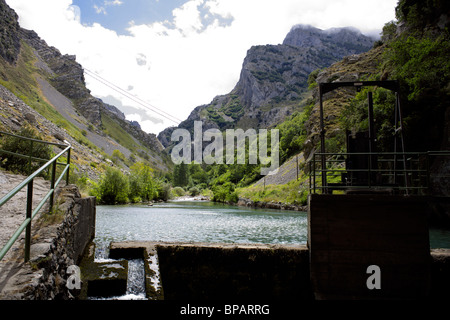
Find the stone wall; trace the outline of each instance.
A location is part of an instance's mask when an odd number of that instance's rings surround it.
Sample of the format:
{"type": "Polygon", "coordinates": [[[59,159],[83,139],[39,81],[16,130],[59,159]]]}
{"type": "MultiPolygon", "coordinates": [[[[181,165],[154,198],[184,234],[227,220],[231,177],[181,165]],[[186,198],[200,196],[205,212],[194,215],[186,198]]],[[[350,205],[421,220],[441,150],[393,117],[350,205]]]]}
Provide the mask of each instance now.
{"type": "Polygon", "coordinates": [[[48,214],[45,207],[39,219],[32,222],[32,242],[29,262],[23,264],[23,252],[18,253],[17,260],[9,263],[9,271],[10,276],[0,295],[0,299],[7,300],[65,300],[72,299],[73,295],[66,286],[66,282],[70,275],[66,273],[68,267],[79,263],[86,247],[93,240],[95,233],[95,197],[81,198],[79,191],[75,185],[69,185],[57,190],[56,199],[52,213],[48,214]]]}

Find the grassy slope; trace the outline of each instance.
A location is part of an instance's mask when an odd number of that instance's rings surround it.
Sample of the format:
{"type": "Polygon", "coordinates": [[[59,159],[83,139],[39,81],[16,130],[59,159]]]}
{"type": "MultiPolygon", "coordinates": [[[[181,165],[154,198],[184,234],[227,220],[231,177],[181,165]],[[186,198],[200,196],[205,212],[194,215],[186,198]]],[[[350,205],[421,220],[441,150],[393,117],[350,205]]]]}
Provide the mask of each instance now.
{"type": "MultiPolygon", "coordinates": [[[[81,129],[66,119],[49,103],[40,89],[35,77],[47,78],[43,71],[35,66],[37,59],[33,52],[33,49],[26,43],[22,40],[20,53],[15,65],[11,65],[0,57],[0,83],[28,105],[38,112],[44,117],[65,131],[79,143],[89,149],[91,154],[99,160],[93,160],[91,156],[86,157],[82,153],[76,154],[72,162],[80,168],[94,162],[99,164],[102,159],[110,157],[91,142],[85,135],[81,129]]],[[[147,148],[142,146],[109,117],[103,113],[103,124],[105,133],[125,147],[134,153],[141,149],[146,153],[152,152],[147,148]]],[[[102,170],[102,166],[89,168],[100,173],[102,170]]]]}

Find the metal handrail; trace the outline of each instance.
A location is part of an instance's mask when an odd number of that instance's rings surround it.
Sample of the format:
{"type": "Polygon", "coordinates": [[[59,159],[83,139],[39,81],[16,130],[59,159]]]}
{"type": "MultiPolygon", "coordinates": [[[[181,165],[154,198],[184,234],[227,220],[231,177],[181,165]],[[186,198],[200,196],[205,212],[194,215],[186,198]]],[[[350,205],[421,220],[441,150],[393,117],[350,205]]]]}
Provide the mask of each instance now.
{"type": "MultiPolygon", "coordinates": [[[[2,206],[16,194],[26,186],[27,186],[26,218],[11,237],[6,244],[0,251],[0,260],[2,260],[5,255],[16,241],[25,228],[26,229],[25,242],[25,262],[29,261],[30,257],[31,233],[31,221],[43,206],[46,201],[50,199],[49,207],[50,212],[53,208],[54,196],[54,191],[64,176],[66,176],[66,185],[69,181],[70,158],[71,146],[66,140],[66,145],[49,142],[20,136],[0,131],[0,134],[4,134],[35,142],[64,147],[64,149],[50,160],[46,160],[32,157],[35,160],[43,161],[47,161],[46,163],[26,178],[7,194],[0,199],[0,207],[2,206]],[[50,190],[39,203],[33,211],[32,208],[33,186],[33,179],[51,166],[52,171],[51,178],[51,183],[50,190]],[[64,168],[58,178],[56,178],[56,165],[64,165],[64,168]],[[66,163],[63,163],[56,161],[67,152],[67,159],[66,163]]],[[[19,154],[16,155],[27,157],[31,157],[19,154]]],[[[1,153],[5,150],[0,150],[1,153]]]]}
{"type": "Polygon", "coordinates": [[[429,193],[430,181],[430,158],[442,156],[450,157],[450,151],[430,151],[426,152],[416,152],[344,153],[323,153],[317,152],[313,154],[307,164],[309,171],[309,189],[310,193],[331,193],[335,190],[346,191],[352,189],[364,189],[391,190],[407,194],[425,194],[429,193]],[[347,166],[347,160],[352,156],[358,156],[368,162],[365,167],[355,167],[347,166]],[[338,179],[341,174],[341,182],[329,182],[330,178],[338,179]],[[354,178],[355,174],[359,180],[354,178]],[[325,168],[322,167],[325,162],[325,168]],[[352,179],[357,180],[356,183],[352,179]]]}

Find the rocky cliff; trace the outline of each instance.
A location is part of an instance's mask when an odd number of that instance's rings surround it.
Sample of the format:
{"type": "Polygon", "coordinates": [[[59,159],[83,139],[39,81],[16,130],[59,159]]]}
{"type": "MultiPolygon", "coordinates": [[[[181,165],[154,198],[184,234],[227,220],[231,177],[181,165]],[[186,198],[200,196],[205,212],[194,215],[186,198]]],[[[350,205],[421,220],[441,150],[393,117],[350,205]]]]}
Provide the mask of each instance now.
{"type": "MultiPolygon", "coordinates": [[[[310,26],[298,25],[293,27],[286,37],[282,44],[274,45],[254,46],[249,49],[244,60],[239,80],[234,89],[228,94],[214,98],[212,103],[195,108],[187,119],[178,126],[181,128],[192,129],[194,120],[203,120],[203,128],[217,128],[221,129],[232,128],[268,128],[279,123],[294,111],[302,108],[302,102],[307,94],[307,78],[312,71],[326,67],[348,55],[364,52],[370,49],[373,44],[373,40],[363,35],[357,30],[345,28],[322,30],[310,26]]],[[[168,128],[159,134],[158,138],[164,146],[168,147],[173,128],[168,128]]]]}
{"type": "Polygon", "coordinates": [[[72,55],[62,55],[57,48],[48,46],[34,31],[26,30],[21,28],[19,33],[21,38],[25,40],[32,47],[47,66],[51,76],[51,84],[60,92],[65,96],[74,102],[74,107],[92,124],[98,127],[102,125],[102,112],[106,113],[117,121],[127,132],[150,148],[158,152],[162,150],[161,146],[155,135],[146,133],[125,119],[124,114],[114,106],[103,103],[100,99],[93,97],[90,92],[86,87],[84,76],[84,71],[81,65],[76,62],[76,57],[72,55]]]}
{"type": "Polygon", "coordinates": [[[45,136],[58,136],[60,141],[67,139],[76,148],[75,157],[80,157],[79,162],[74,162],[81,171],[91,170],[107,156],[111,156],[114,150],[118,150],[127,158],[138,160],[142,158],[149,161],[158,169],[166,170],[168,165],[167,160],[161,153],[163,148],[156,135],[146,133],[136,124],[125,119],[125,115],[116,107],[105,103],[91,94],[85,83],[83,67],[77,62],[75,55],[62,55],[57,48],[50,46],[33,31],[21,28],[18,22],[18,16],[4,1],[0,0],[0,83],[3,87],[1,91],[0,102],[9,106],[1,116],[1,130],[16,131],[23,125],[29,124],[37,128],[45,136]],[[32,107],[26,113],[35,117],[30,123],[20,111],[15,109],[18,105],[32,107]],[[44,117],[55,125],[50,127],[42,121],[39,115],[44,117]],[[11,93],[21,100],[11,97],[11,93]],[[34,114],[31,109],[39,113],[34,114]]]}

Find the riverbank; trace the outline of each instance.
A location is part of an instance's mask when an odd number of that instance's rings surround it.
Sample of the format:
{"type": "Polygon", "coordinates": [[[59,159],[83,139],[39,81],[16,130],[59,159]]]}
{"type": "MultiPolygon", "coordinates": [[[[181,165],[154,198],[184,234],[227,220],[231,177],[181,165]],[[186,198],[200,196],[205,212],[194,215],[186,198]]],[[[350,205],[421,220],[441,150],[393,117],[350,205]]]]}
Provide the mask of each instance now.
{"type": "MultiPolygon", "coordinates": [[[[225,204],[245,207],[258,208],[262,208],[282,210],[287,210],[307,212],[308,208],[305,204],[305,206],[285,203],[273,201],[268,202],[260,201],[254,201],[250,199],[246,198],[239,198],[238,202],[225,202],[225,204]]],[[[210,201],[212,200],[208,197],[200,195],[201,196],[184,196],[173,199],[170,201],[210,201]]]]}
{"type": "Polygon", "coordinates": [[[272,201],[268,202],[260,201],[253,201],[249,199],[245,198],[239,198],[239,200],[236,204],[236,205],[241,206],[259,208],[266,208],[271,209],[286,210],[301,211],[305,212],[309,209],[308,208],[305,204],[305,206],[293,204],[289,204],[285,203],[272,201]]]}

